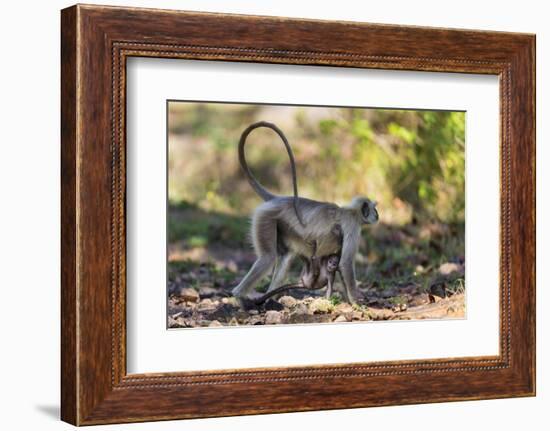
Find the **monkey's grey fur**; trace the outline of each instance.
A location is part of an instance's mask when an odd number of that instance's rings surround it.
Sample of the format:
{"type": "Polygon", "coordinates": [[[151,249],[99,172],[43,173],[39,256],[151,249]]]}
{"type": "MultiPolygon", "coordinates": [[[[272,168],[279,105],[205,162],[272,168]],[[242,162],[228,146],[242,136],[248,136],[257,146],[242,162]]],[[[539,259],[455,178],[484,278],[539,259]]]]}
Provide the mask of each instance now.
{"type": "Polygon", "coordinates": [[[233,295],[239,297],[247,297],[260,280],[273,268],[273,274],[268,292],[273,290],[282,284],[286,277],[292,259],[298,255],[309,259],[314,255],[313,245],[315,241],[317,245],[316,255],[323,256],[341,253],[339,268],[344,286],[347,302],[354,302],[354,294],[356,287],[354,259],[359,245],[361,226],[374,223],[379,219],[375,203],[364,197],[355,197],[349,206],[342,207],[329,203],[321,202],[303,198],[297,198],[298,208],[303,218],[303,225],[298,219],[293,203],[294,197],[284,197],[274,197],[257,207],[252,218],[251,235],[257,259],[239,285],[233,289],[233,295]],[[343,239],[341,244],[333,230],[336,225],[340,225],[343,239]]]}
{"type": "Polygon", "coordinates": [[[325,256],[336,254],[340,256],[339,268],[345,289],[345,295],[349,303],[354,302],[353,295],[356,285],[354,260],[359,244],[361,227],[365,224],[375,223],[378,219],[376,204],[365,197],[355,197],[349,206],[340,207],[335,204],[316,201],[298,197],[295,164],[292,150],[282,131],[275,125],[265,122],[258,122],[245,129],[239,143],[239,159],[241,166],[253,188],[265,202],[256,208],[252,217],[251,236],[257,259],[242,281],[231,291],[235,297],[246,298],[261,279],[274,269],[268,292],[272,291],[282,284],[286,278],[289,267],[294,257],[299,256],[309,259],[313,256],[325,256]],[[244,147],[247,136],[257,127],[266,127],[272,129],[281,137],[289,155],[295,196],[275,196],[260,185],[249,170],[244,153],[244,147]]]}

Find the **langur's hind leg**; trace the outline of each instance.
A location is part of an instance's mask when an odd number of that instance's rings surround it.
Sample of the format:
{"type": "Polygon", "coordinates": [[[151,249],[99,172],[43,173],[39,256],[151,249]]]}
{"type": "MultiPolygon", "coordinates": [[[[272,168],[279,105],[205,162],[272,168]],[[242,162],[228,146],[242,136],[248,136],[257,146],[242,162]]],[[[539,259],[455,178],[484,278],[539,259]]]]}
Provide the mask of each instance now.
{"type": "Polygon", "coordinates": [[[248,296],[261,279],[266,276],[273,267],[277,258],[277,228],[275,219],[270,214],[260,213],[254,216],[252,227],[252,234],[254,245],[258,258],[241,282],[232,291],[233,295],[237,297],[244,297],[248,296]]]}
{"type": "Polygon", "coordinates": [[[348,303],[351,304],[355,303],[354,294],[356,284],[355,279],[355,265],[351,262],[345,262],[340,268],[340,273],[344,288],[344,295],[348,303]]]}
{"type": "Polygon", "coordinates": [[[275,268],[270,285],[267,292],[270,292],[282,285],[285,280],[291,263],[294,256],[292,253],[287,253],[278,257],[278,261],[275,268]]]}
{"type": "Polygon", "coordinates": [[[257,259],[249,271],[240,283],[232,290],[232,294],[237,297],[246,297],[262,278],[268,274],[271,269],[276,258],[276,255],[263,255],[257,259]]]}

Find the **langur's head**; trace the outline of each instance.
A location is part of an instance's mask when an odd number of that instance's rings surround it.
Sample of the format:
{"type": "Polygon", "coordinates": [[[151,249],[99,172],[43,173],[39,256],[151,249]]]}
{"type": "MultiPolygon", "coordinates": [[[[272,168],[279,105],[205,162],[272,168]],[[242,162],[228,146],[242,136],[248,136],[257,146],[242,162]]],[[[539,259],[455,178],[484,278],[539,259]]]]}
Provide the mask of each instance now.
{"type": "Polygon", "coordinates": [[[333,254],[334,255],[329,255],[326,262],[326,268],[329,273],[333,273],[334,272],[338,269],[339,263],[339,258],[337,255],[333,254]]]}
{"type": "Polygon", "coordinates": [[[350,207],[358,212],[361,219],[364,224],[372,224],[376,223],[379,219],[378,212],[376,208],[377,203],[365,197],[354,197],[350,206],[350,207]]]}

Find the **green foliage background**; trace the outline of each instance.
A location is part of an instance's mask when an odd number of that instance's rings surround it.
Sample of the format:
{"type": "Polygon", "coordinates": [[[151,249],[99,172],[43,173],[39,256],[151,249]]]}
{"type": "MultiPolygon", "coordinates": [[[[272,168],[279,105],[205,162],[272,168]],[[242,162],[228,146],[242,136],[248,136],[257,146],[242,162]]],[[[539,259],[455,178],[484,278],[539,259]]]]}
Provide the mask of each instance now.
{"type": "MultiPolygon", "coordinates": [[[[345,108],[303,107],[233,104],[170,102],[169,107],[169,200],[173,208],[191,207],[211,214],[219,214],[223,223],[231,223],[232,217],[247,216],[260,201],[248,184],[237,162],[237,144],[242,130],[253,122],[263,120],[276,123],[287,135],[296,157],[300,195],[314,199],[345,204],[355,195],[365,195],[377,201],[382,223],[401,226],[413,222],[464,223],[465,193],[465,112],[345,108]]],[[[250,135],[247,147],[247,157],[254,173],[268,189],[281,194],[291,194],[290,170],[287,155],[278,137],[270,130],[256,130],[250,135]]],[[[235,238],[242,234],[239,222],[235,222],[235,238]]],[[[178,234],[172,229],[168,234],[175,239],[178,234]]]]}

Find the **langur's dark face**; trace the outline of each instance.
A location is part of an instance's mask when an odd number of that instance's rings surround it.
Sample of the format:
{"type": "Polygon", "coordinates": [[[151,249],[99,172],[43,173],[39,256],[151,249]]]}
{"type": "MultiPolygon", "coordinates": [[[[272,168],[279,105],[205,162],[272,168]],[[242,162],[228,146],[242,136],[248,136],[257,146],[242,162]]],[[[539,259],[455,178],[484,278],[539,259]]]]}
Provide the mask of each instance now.
{"type": "Polygon", "coordinates": [[[361,207],[361,213],[364,224],[372,224],[376,223],[379,219],[379,215],[375,205],[378,203],[365,199],[361,207]]]}
{"type": "Polygon", "coordinates": [[[326,266],[328,272],[333,272],[337,270],[338,268],[339,263],[339,259],[336,255],[332,255],[328,257],[326,266]]]}

